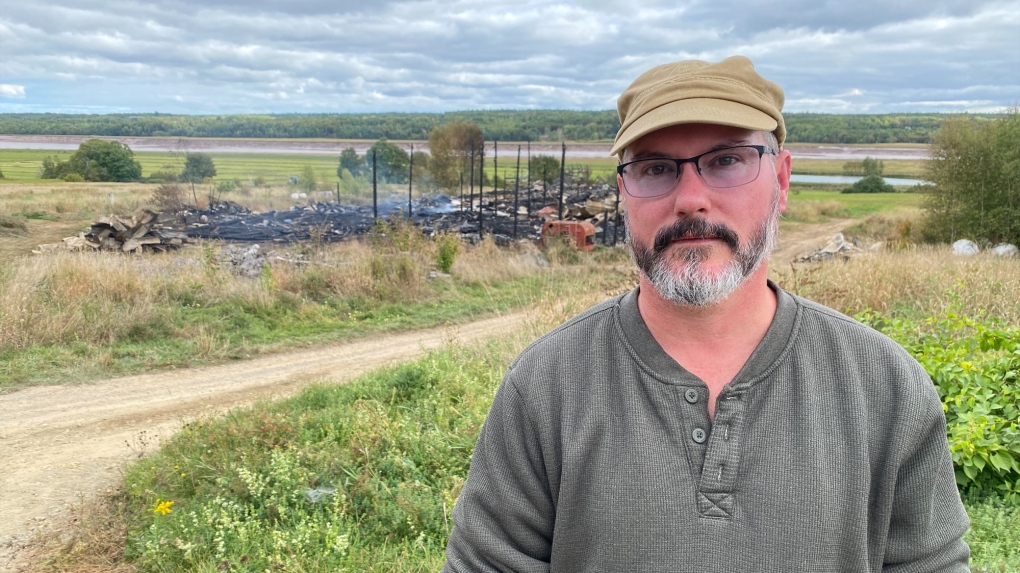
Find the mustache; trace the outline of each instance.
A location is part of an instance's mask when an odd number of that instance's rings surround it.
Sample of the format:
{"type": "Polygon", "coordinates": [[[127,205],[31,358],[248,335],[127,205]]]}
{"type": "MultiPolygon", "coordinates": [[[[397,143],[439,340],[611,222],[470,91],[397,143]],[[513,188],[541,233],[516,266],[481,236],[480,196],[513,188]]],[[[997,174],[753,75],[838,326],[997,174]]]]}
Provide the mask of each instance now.
{"type": "Polygon", "coordinates": [[[670,225],[661,229],[656,233],[653,248],[656,253],[662,253],[672,242],[685,238],[717,238],[724,241],[735,253],[739,248],[739,238],[736,232],[725,225],[720,223],[711,223],[701,217],[681,219],[670,225]]]}

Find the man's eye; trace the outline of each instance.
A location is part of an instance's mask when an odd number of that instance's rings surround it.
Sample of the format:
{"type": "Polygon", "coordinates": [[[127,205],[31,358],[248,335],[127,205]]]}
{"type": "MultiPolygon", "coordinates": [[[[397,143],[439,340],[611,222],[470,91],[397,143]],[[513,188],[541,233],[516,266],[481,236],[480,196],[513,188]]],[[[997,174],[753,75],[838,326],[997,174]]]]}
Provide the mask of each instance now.
{"type": "Polygon", "coordinates": [[[670,162],[649,162],[641,165],[639,172],[639,175],[643,177],[657,177],[670,176],[675,172],[674,165],[670,162]]]}
{"type": "Polygon", "coordinates": [[[730,167],[738,165],[743,161],[741,157],[737,155],[722,155],[713,158],[709,165],[712,167],[722,167],[720,168],[730,167]]]}

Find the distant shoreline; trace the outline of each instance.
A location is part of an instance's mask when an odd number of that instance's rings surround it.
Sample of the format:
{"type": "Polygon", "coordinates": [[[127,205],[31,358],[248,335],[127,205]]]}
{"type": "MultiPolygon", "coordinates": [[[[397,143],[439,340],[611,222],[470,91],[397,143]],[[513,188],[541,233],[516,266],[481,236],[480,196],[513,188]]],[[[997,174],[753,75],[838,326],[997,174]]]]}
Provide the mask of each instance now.
{"type": "MultiPolygon", "coordinates": [[[[339,155],[342,150],[352,147],[360,154],[364,154],[375,140],[364,140],[209,138],[82,136],[74,135],[0,135],[0,149],[30,149],[75,150],[81,142],[93,138],[120,141],[136,152],[165,152],[170,151],[216,153],[256,153],[322,155],[339,155]]],[[[826,159],[862,159],[866,157],[885,160],[901,159],[906,160],[927,158],[927,145],[912,145],[879,146],[794,143],[787,146],[794,157],[826,159]]],[[[611,143],[567,142],[566,155],[573,158],[610,158],[611,143]]],[[[561,155],[561,145],[557,142],[531,142],[531,155],[561,155]]],[[[527,148],[527,142],[498,142],[499,155],[503,157],[515,152],[519,144],[523,153],[527,148]]],[[[428,151],[427,141],[391,141],[409,151],[412,144],[416,151],[428,151]]],[[[493,155],[493,142],[487,142],[485,151],[487,158],[493,155]]]]}

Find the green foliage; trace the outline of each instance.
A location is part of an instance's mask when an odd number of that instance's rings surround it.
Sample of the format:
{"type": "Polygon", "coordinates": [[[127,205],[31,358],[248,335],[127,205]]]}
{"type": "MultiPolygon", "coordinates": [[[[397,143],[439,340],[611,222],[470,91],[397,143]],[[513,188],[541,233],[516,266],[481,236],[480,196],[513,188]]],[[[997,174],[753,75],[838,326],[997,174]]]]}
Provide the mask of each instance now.
{"type": "Polygon", "coordinates": [[[1015,504],[1020,503],[1020,329],[1001,326],[993,320],[971,319],[949,310],[944,317],[926,319],[922,323],[900,319],[886,319],[873,313],[864,313],[857,318],[874,326],[906,348],[922,365],[931,377],[942,398],[947,420],[947,431],[958,483],[964,492],[998,495],[1015,504]]]}
{"type": "Polygon", "coordinates": [[[843,174],[850,176],[865,176],[874,175],[879,176],[883,175],[884,167],[884,161],[866,157],[861,161],[850,161],[843,164],[843,174]]]}
{"type": "MultiPolygon", "coordinates": [[[[204,116],[155,114],[98,115],[70,114],[0,114],[0,133],[19,134],[134,136],[370,139],[422,139],[435,127],[458,120],[478,124],[486,140],[513,141],[608,141],[613,139],[620,126],[616,110],[583,111],[567,110],[481,110],[444,113],[398,113],[311,115],[226,115],[204,116]]],[[[892,143],[899,142],[928,143],[933,133],[951,116],[944,114],[836,114],[790,113],[785,115],[789,142],[841,143],[892,143]]],[[[971,115],[979,121],[987,121],[995,115],[971,115]]]]}
{"type": "Polygon", "coordinates": [[[134,159],[133,153],[128,146],[116,141],[108,141],[97,139],[90,139],[80,144],[78,149],[67,161],[59,162],[47,155],[43,160],[39,178],[48,179],[66,179],[69,175],[76,174],[86,181],[112,181],[123,182],[140,180],[142,171],[140,163],[134,159]]]}
{"type": "Polygon", "coordinates": [[[459,238],[452,234],[442,234],[437,239],[437,243],[436,266],[441,272],[449,274],[450,273],[461,244],[459,238]]]}
{"type": "Polygon", "coordinates": [[[70,173],[62,177],[63,181],[68,182],[85,182],[83,176],[77,173],[70,173]]]}
{"type": "Polygon", "coordinates": [[[876,174],[872,174],[864,177],[857,181],[849,187],[843,189],[840,193],[891,193],[895,192],[895,188],[891,185],[887,184],[881,176],[876,174]]]}
{"type": "Polygon", "coordinates": [[[339,159],[339,165],[337,169],[337,173],[338,177],[343,178],[343,172],[346,171],[351,175],[355,177],[362,175],[368,169],[365,158],[357,154],[356,150],[352,147],[348,147],[341,152],[339,159]]]}
{"type": "Polygon", "coordinates": [[[929,191],[925,209],[924,235],[930,240],[951,242],[963,238],[997,242],[1020,243],[1020,161],[1020,110],[1015,108],[995,121],[981,123],[969,118],[956,118],[946,123],[937,133],[931,150],[932,156],[926,167],[925,178],[935,184],[929,191]]]}
{"type": "Polygon", "coordinates": [[[346,169],[342,169],[339,175],[339,186],[341,194],[347,196],[356,196],[370,189],[370,184],[366,179],[355,177],[351,172],[346,169]]]}
{"type": "Polygon", "coordinates": [[[189,153],[186,154],[185,166],[180,175],[180,179],[194,183],[199,183],[205,180],[216,176],[217,171],[211,156],[204,153],[189,153]]]}
{"type": "Polygon", "coordinates": [[[73,154],[69,160],[72,172],[78,173],[88,181],[135,181],[141,178],[141,167],[128,146],[116,141],[108,141],[97,139],[90,139],[79,145],[79,149],[73,154]]]}
{"type": "Polygon", "coordinates": [[[529,168],[532,181],[544,181],[547,185],[559,180],[560,174],[560,161],[555,157],[544,155],[531,156],[529,168]]]}
{"type": "Polygon", "coordinates": [[[456,121],[436,127],[429,134],[429,147],[431,154],[430,172],[439,187],[449,190],[459,189],[462,182],[469,180],[473,153],[476,165],[484,143],[481,130],[475,122],[456,121]]]}
{"type": "Polygon", "coordinates": [[[963,500],[972,525],[964,537],[971,550],[971,565],[974,573],[996,573],[1020,571],[1020,546],[1017,542],[1020,538],[1020,504],[1010,503],[998,496],[981,496],[965,495],[963,500]]]}
{"type": "Polygon", "coordinates": [[[298,187],[307,192],[311,192],[316,190],[318,186],[318,183],[314,169],[311,165],[304,165],[298,181],[298,187]]]}
{"type": "Polygon", "coordinates": [[[370,165],[373,152],[376,158],[377,179],[381,182],[394,183],[407,183],[409,170],[410,156],[407,151],[383,138],[381,138],[372,145],[366,155],[370,165]]]}
{"type": "Polygon", "coordinates": [[[0,169],[0,179],[5,179],[5,177],[3,173],[2,169],[0,169]]]}

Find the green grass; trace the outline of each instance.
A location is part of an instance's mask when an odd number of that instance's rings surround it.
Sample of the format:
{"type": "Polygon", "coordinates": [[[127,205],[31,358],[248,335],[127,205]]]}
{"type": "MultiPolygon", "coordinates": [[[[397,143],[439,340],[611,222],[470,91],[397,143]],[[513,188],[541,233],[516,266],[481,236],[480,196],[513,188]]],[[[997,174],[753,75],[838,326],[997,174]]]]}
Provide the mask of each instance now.
{"type": "Polygon", "coordinates": [[[926,195],[918,193],[903,193],[845,194],[839,192],[843,186],[822,186],[815,184],[807,184],[793,183],[789,195],[789,205],[800,206],[815,204],[838,203],[839,207],[832,216],[844,218],[863,218],[876,213],[920,208],[926,195]]]}

